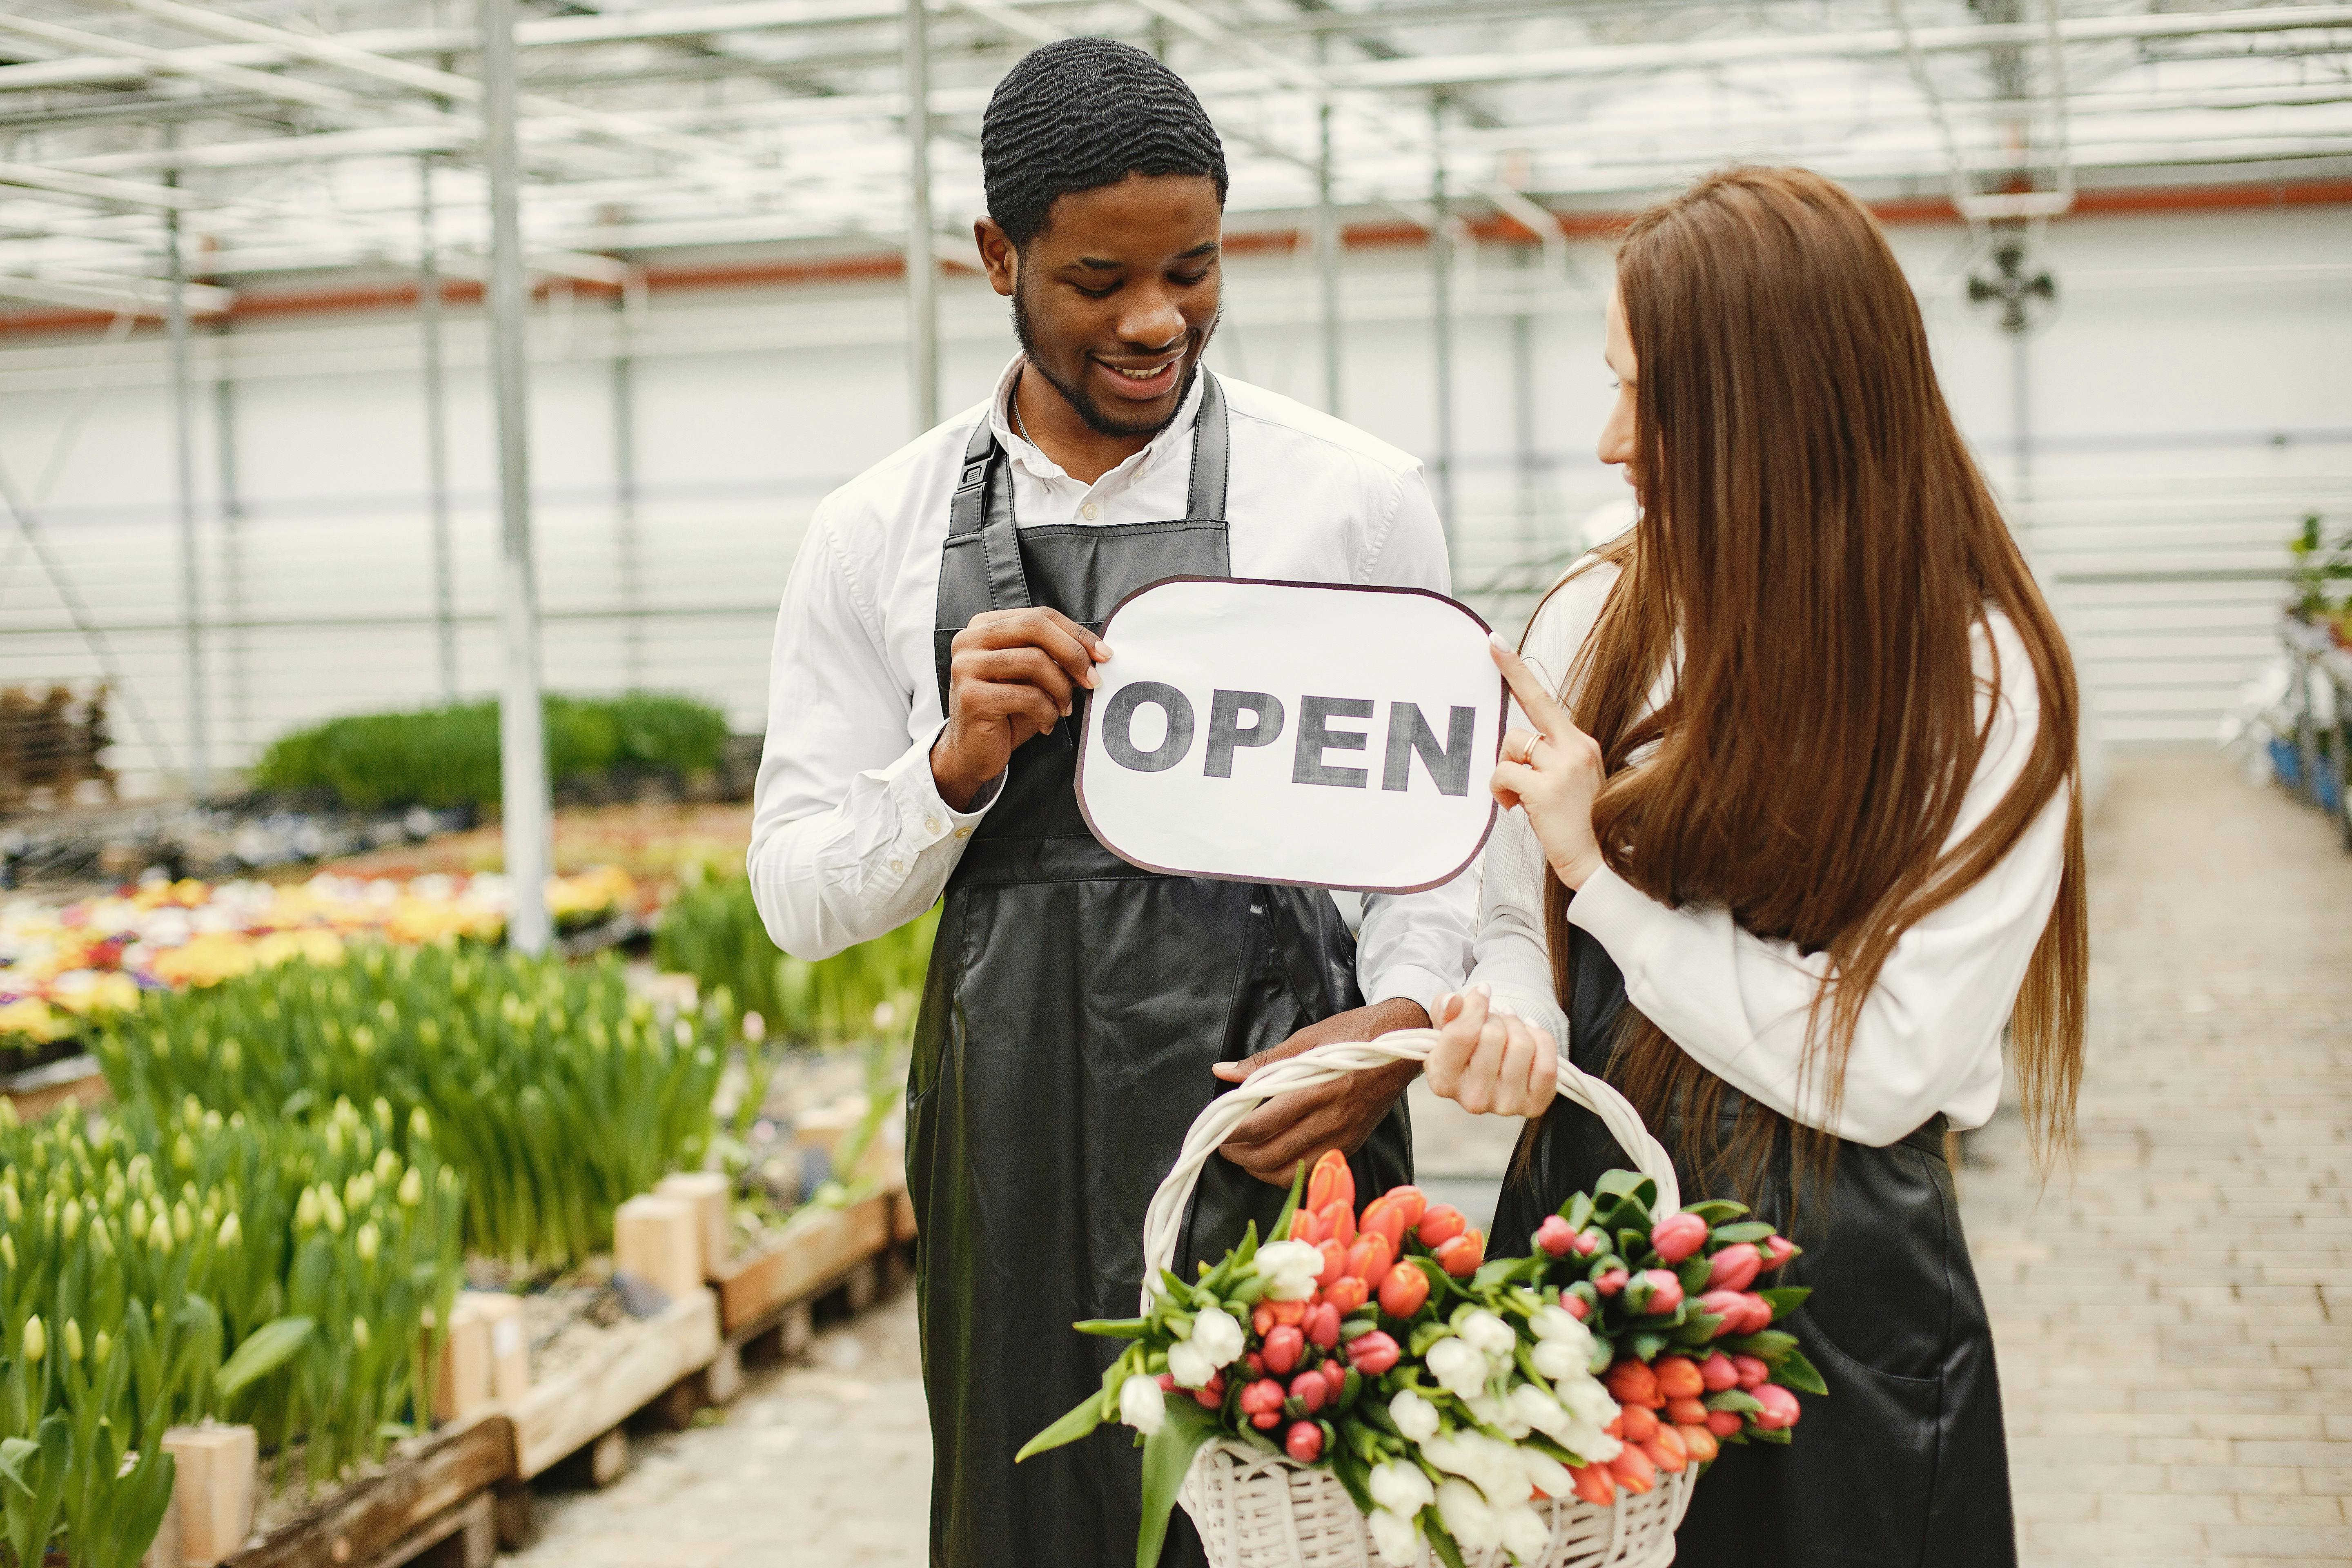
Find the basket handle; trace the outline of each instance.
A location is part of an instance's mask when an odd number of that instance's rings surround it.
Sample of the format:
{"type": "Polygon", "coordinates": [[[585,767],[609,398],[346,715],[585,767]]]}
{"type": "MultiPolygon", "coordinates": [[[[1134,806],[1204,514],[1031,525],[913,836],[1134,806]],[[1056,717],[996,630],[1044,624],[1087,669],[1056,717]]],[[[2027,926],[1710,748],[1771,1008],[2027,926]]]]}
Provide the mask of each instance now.
{"type": "MultiPolygon", "coordinates": [[[[1328,1042],[1262,1068],[1244,1083],[1213,1100],[1196,1119],[1173,1165],[1151,1199],[1145,1220],[1142,1311],[1150,1312],[1159,1271],[1171,1267],[1183,1219],[1201,1169],[1239,1122],[1265,1100],[1285,1092],[1320,1085],[1350,1073],[1399,1061],[1424,1062],[1442,1038],[1433,1027],[1395,1031],[1367,1042],[1328,1042]]],[[[1676,1212],[1682,1207],[1677,1179],[1666,1151],[1649,1132],[1633,1106],[1612,1086],[1578,1069],[1562,1051],[1556,1065],[1559,1095],[1595,1113],[1641,1173],[1657,1184],[1660,1215],[1676,1212]]]]}

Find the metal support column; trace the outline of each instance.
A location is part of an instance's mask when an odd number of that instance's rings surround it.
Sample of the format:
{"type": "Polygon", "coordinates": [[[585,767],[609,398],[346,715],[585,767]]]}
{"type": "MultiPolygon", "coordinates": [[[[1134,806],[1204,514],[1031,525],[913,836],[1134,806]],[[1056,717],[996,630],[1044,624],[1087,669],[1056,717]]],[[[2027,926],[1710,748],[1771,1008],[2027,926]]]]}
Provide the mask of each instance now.
{"type": "Polygon", "coordinates": [[[1433,94],[1431,117],[1432,199],[1433,216],[1430,240],[1433,280],[1433,328],[1436,426],[1435,500],[1450,551],[1455,535],[1456,516],[1452,298],[1452,254],[1444,137],[1444,100],[1443,94],[1433,94]]]}
{"type": "MultiPolygon", "coordinates": [[[[176,507],[179,529],[184,692],[188,713],[187,786],[193,799],[201,802],[209,795],[208,697],[204,669],[200,566],[197,552],[190,347],[184,292],[185,272],[179,210],[175,206],[165,213],[169,291],[166,305],[173,414],[176,507]]],[[[180,176],[176,166],[167,174],[166,184],[176,186],[180,176]]]]}
{"type": "MultiPolygon", "coordinates": [[[[1536,412],[1535,318],[1523,277],[1519,308],[1511,316],[1511,374],[1517,507],[1522,524],[1522,540],[1531,537],[1538,480],[1538,439],[1536,412]]],[[[1537,255],[1522,246],[1514,247],[1515,264],[1523,274],[1533,268],[1537,255]]]]}
{"type": "MultiPolygon", "coordinates": [[[[1317,205],[1315,237],[1321,321],[1321,349],[1324,410],[1336,417],[1342,416],[1340,268],[1343,237],[1334,199],[1335,168],[1331,102],[1327,94],[1318,103],[1317,205]]],[[[1318,32],[1316,42],[1318,72],[1328,55],[1328,34],[1318,32]]]]}
{"type": "Polygon", "coordinates": [[[551,811],[541,701],[538,611],[532,549],[529,459],[526,328],[528,304],[520,228],[517,65],[513,32],[515,0],[480,0],[484,96],[482,148],[489,183],[491,245],[488,297],[501,529],[499,616],[505,668],[500,691],[501,783],[505,861],[513,902],[508,928],[510,946],[534,954],[548,948],[552,933],[543,889],[551,858],[551,811]]]}
{"type": "Polygon", "coordinates": [[[906,0],[902,33],[908,174],[906,250],[910,350],[909,367],[913,434],[928,431],[940,421],[938,321],[929,159],[931,130],[929,104],[928,43],[924,0],[906,0]]]}
{"type": "Polygon", "coordinates": [[[247,569],[243,527],[246,518],[237,451],[236,391],[227,343],[231,322],[226,315],[220,317],[215,337],[216,353],[214,407],[216,482],[219,502],[219,595],[222,624],[234,630],[215,642],[225,668],[229,728],[233,742],[251,740],[253,725],[248,608],[244,593],[247,569]]]}
{"type": "Polygon", "coordinates": [[[459,696],[458,658],[454,603],[454,569],[446,439],[442,281],[438,272],[433,160],[429,154],[419,161],[419,217],[418,308],[422,342],[429,519],[437,668],[443,700],[455,703],[459,696]]]}
{"type": "Polygon", "coordinates": [[[612,434],[615,500],[615,559],[623,621],[624,682],[632,690],[644,689],[646,681],[643,584],[644,565],[641,556],[634,375],[628,292],[625,289],[614,296],[615,346],[612,365],[612,434]]]}

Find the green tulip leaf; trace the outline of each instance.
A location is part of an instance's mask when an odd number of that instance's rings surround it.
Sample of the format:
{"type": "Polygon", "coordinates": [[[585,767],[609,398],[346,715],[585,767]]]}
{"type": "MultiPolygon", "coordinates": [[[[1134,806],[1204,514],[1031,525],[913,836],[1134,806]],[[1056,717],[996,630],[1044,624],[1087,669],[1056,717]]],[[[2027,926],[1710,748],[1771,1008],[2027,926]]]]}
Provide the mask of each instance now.
{"type": "Polygon", "coordinates": [[[226,1396],[232,1396],[279,1369],[308,1343],[315,1326],[311,1319],[302,1317],[282,1317],[262,1326],[242,1342],[222,1368],[217,1379],[219,1390],[226,1396]]]}
{"type": "Polygon", "coordinates": [[[1201,1447],[1219,1433],[1214,1417],[1188,1400],[1171,1404],[1160,1429],[1146,1440],[1143,1458],[1142,1515],[1137,1547],[1137,1568],[1157,1568],[1171,1517],[1185,1476],[1201,1447]]]}

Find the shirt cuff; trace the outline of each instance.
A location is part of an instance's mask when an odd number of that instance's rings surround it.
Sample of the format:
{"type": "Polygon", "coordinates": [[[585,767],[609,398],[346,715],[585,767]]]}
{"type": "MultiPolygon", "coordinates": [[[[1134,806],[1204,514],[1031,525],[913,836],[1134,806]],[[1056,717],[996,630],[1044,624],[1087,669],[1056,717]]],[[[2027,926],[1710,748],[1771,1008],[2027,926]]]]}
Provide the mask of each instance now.
{"type": "Polygon", "coordinates": [[[1621,970],[1630,975],[1640,964],[1653,924],[1661,917],[1671,918],[1672,910],[1623,880],[1605,864],[1591,874],[1568,904],[1567,919],[1598,941],[1621,970]]]}
{"type": "Polygon", "coordinates": [[[1458,976],[1450,979],[1433,970],[1409,963],[1389,967],[1372,983],[1366,987],[1366,1002],[1369,1006],[1392,1000],[1408,1000],[1419,1005],[1434,1019],[1437,998],[1461,987],[1458,976]]]}
{"type": "Polygon", "coordinates": [[[881,772],[898,819],[895,840],[900,848],[919,853],[944,840],[966,841],[1002,791],[1003,774],[981,786],[967,811],[958,812],[940,796],[929,759],[944,722],[881,772]]]}

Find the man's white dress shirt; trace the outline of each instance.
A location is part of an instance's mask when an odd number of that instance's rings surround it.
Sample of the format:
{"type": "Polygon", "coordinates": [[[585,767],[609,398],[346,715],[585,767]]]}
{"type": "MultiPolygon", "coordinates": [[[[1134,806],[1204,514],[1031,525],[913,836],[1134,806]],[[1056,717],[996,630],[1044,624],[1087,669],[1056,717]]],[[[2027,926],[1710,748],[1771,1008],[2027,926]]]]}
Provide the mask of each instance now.
{"type": "MultiPolygon", "coordinates": [[[[1623,974],[1628,998],[1685,1051],[1734,1087],[1776,1110],[1862,1144],[1886,1146],[1942,1111],[1961,1131],[1983,1125],[1996,1110],[2003,1074],[1999,1038],[2055,900],[2063,872],[2069,805],[2062,789],[1987,876],[1903,933],[1866,1000],[1848,1061],[1838,1114],[1828,1116],[1820,1073],[1802,1073],[1809,1011],[1830,961],[1748,932],[1721,907],[1667,907],[1604,868],[1590,878],[1570,905],[1569,921],[1599,941],[1623,974]]],[[[1523,811],[1512,810],[1498,824],[1486,850],[1473,978],[1511,1010],[1567,1041],[1567,1023],[1553,991],[1543,914],[1548,863],[1523,811]]],[[[1998,668],[2000,699],[1985,749],[1948,845],[1957,844],[1982,822],[2024,768],[2040,719],[2038,689],[2023,643],[2007,617],[1995,610],[1971,637],[1981,725],[1998,668]]],[[[1529,626],[1524,654],[1556,691],[1593,627],[1617,570],[1601,565],[1558,589],[1529,626]]],[[[1672,688],[1664,681],[1650,696],[1653,710],[1672,688]]]]}
{"type": "MultiPolygon", "coordinates": [[[[970,812],[952,811],[938,794],[928,757],[943,722],[931,637],[950,500],[975,424],[986,417],[1008,453],[1015,521],[1020,526],[1139,523],[1185,516],[1198,379],[1175,420],[1144,448],[1089,485],[1078,481],[1012,429],[1006,405],[1023,361],[1016,356],[990,398],[931,430],[830,495],[816,510],[784,591],[772,658],[769,728],[757,785],[749,873],[768,931],[787,952],[815,960],[911,921],[940,897],[994,793],[986,786],[970,812]]],[[[1341,422],[1262,389],[1220,376],[1230,411],[1229,559],[1234,576],[1449,590],[1444,536],[1416,459],[1341,422]]],[[[1466,964],[1475,878],[1468,872],[1448,886],[1419,894],[1368,897],[1360,934],[1359,980],[1369,1003],[1403,997],[1423,1005],[1460,985],[1466,964]]]]}

